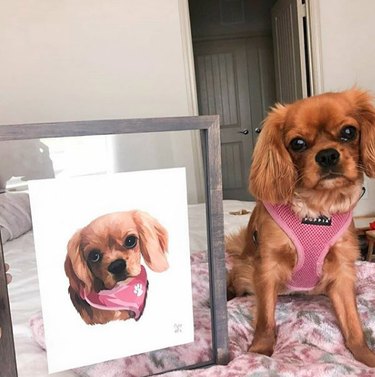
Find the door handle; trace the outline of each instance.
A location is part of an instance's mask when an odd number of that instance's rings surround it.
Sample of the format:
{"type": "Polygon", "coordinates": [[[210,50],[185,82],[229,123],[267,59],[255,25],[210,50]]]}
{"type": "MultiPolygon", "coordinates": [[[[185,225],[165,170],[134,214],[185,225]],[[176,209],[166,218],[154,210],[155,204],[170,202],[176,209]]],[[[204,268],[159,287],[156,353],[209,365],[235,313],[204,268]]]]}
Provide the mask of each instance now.
{"type": "Polygon", "coordinates": [[[249,134],[249,130],[247,129],[242,130],[237,132],[240,133],[244,135],[245,135],[249,134]]]}
{"type": "Polygon", "coordinates": [[[256,127],[254,131],[259,134],[260,133],[262,129],[258,127],[257,128],[256,127]]]}

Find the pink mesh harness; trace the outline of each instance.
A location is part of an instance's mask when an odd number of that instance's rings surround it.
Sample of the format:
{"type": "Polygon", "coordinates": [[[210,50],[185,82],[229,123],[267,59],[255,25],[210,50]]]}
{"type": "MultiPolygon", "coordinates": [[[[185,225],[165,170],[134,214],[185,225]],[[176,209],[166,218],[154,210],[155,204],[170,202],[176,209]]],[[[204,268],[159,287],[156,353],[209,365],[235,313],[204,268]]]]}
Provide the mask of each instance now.
{"type": "Polygon", "coordinates": [[[273,205],[269,203],[263,203],[269,213],[275,221],[294,243],[297,251],[298,260],[293,272],[291,280],[287,286],[290,290],[297,291],[305,291],[313,289],[319,282],[322,270],[324,260],[330,248],[343,234],[348,228],[352,219],[352,212],[340,213],[335,214],[329,219],[321,217],[316,219],[300,219],[291,209],[289,205],[273,205]]]}
{"type": "Polygon", "coordinates": [[[81,294],[82,299],[86,300],[91,306],[103,310],[128,310],[135,313],[135,319],[138,320],[142,314],[145,304],[147,289],[147,274],[145,269],[142,265],[140,275],[130,278],[126,284],[119,284],[110,290],[103,290],[98,292],[91,292],[87,295],[82,289],[81,294]]]}

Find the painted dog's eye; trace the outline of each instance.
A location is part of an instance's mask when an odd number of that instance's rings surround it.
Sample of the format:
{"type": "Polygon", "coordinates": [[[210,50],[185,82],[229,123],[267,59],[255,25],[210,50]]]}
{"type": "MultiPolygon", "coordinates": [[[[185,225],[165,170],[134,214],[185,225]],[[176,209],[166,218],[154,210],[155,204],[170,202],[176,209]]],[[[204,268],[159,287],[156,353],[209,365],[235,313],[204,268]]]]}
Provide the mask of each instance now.
{"type": "Polygon", "coordinates": [[[355,139],[357,132],[356,128],[354,126],[348,125],[342,128],[340,132],[340,137],[341,141],[346,142],[350,141],[355,139]]]}
{"type": "Polygon", "coordinates": [[[133,235],[130,235],[126,237],[124,241],[124,245],[123,246],[128,249],[132,249],[137,245],[138,239],[137,237],[133,235]]]}
{"type": "Polygon", "coordinates": [[[102,258],[102,255],[100,251],[101,250],[95,249],[91,251],[90,252],[88,255],[88,260],[91,262],[95,263],[100,262],[102,258]]]}
{"type": "Polygon", "coordinates": [[[290,143],[290,147],[293,151],[297,152],[301,152],[307,149],[308,147],[307,143],[304,139],[300,138],[294,138],[290,143]]]}

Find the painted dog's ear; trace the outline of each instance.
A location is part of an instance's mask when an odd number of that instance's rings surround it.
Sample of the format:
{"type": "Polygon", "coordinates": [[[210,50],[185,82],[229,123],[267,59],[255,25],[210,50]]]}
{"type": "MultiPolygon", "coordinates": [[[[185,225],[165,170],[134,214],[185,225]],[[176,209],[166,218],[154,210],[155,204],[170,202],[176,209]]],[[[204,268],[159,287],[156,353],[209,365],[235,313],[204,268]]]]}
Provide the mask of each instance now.
{"type": "Polygon", "coordinates": [[[166,229],[154,218],[145,212],[139,211],[135,211],[133,214],[133,218],[136,224],[139,236],[140,248],[143,258],[150,269],[156,272],[161,272],[166,270],[169,266],[167,258],[168,240],[168,234],[166,229]]]}
{"type": "Polygon", "coordinates": [[[68,243],[67,248],[67,254],[64,267],[65,267],[65,272],[69,280],[71,288],[79,294],[82,287],[87,294],[92,290],[93,286],[93,278],[92,274],[87,265],[83,257],[80,249],[81,237],[81,230],[78,230],[71,238],[68,243]]]}

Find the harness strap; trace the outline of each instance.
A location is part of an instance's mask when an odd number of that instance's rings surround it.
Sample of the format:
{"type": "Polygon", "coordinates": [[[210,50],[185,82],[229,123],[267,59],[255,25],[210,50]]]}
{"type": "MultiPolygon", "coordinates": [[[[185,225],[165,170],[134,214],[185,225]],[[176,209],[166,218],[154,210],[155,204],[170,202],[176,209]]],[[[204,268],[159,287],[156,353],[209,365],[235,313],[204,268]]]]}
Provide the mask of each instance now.
{"type": "Polygon", "coordinates": [[[350,226],[352,219],[352,211],[334,214],[331,218],[302,220],[294,213],[289,205],[275,205],[264,202],[263,204],[273,219],[293,242],[296,248],[298,260],[293,272],[292,277],[287,286],[290,290],[297,291],[306,291],[311,290],[316,287],[321,277],[323,262],[329,250],[350,226]]]}

